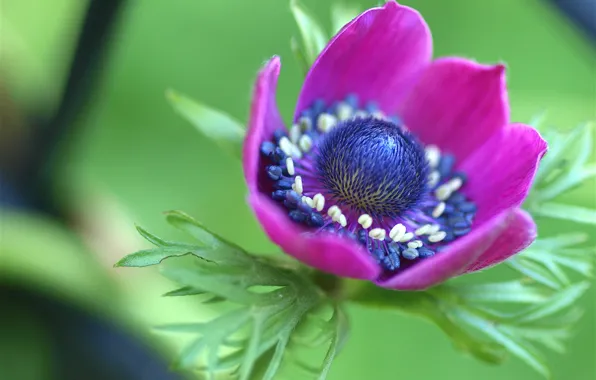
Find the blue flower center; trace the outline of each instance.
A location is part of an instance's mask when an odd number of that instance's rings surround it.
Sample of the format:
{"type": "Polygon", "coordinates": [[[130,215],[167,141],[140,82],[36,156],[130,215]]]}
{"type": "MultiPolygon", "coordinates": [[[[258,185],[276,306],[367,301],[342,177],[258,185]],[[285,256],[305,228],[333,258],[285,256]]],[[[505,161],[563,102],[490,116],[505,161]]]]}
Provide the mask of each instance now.
{"type": "Polygon", "coordinates": [[[351,119],[339,124],[322,138],[316,160],[316,168],[320,181],[334,197],[340,206],[347,206],[354,210],[376,217],[396,217],[416,206],[426,193],[429,168],[423,148],[412,134],[390,121],[373,117],[351,119]]]}
{"type": "Polygon", "coordinates": [[[262,169],[273,189],[271,197],[287,210],[289,219],[306,227],[305,233],[335,234],[361,245],[375,258],[388,275],[438,253],[453,241],[470,232],[477,206],[462,193],[467,178],[465,174],[454,170],[455,157],[433,145],[424,145],[394,116],[383,115],[373,103],[361,105],[356,97],[349,96],[344,100],[328,107],[319,100],[306,110],[289,130],[276,130],[270,141],[264,141],[260,148],[265,164],[262,169]]]}

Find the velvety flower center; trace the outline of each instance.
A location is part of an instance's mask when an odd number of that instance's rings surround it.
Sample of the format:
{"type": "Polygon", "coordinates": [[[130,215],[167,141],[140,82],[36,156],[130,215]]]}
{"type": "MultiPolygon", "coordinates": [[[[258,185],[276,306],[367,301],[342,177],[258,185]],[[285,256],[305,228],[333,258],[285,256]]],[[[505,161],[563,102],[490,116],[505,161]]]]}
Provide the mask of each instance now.
{"type": "Polygon", "coordinates": [[[470,231],[477,207],[460,192],[466,181],[466,174],[454,171],[455,158],[432,145],[423,146],[398,118],[383,115],[372,102],[361,107],[354,96],[328,107],[320,100],[303,112],[297,122],[288,130],[277,130],[271,141],[262,142],[261,152],[268,164],[264,169],[273,186],[272,198],[287,210],[290,219],[307,227],[313,233],[328,233],[337,234],[364,246],[386,271],[392,272],[438,253],[449,243],[470,231]]]}
{"type": "Polygon", "coordinates": [[[416,140],[412,134],[390,121],[373,117],[356,118],[341,122],[324,137],[319,145],[319,153],[316,158],[317,177],[340,206],[346,206],[363,214],[369,214],[374,217],[395,217],[412,208],[420,202],[427,188],[428,166],[423,148],[416,140]]]}

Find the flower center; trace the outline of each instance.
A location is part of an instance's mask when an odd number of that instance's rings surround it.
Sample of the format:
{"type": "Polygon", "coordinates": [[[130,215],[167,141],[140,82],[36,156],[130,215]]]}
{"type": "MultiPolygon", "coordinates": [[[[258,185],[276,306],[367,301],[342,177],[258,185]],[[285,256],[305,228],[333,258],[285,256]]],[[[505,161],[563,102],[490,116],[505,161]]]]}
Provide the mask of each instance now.
{"type": "Polygon", "coordinates": [[[316,167],[320,182],[326,187],[339,206],[346,206],[360,213],[367,213],[374,217],[395,217],[412,208],[420,202],[426,191],[429,167],[422,147],[411,133],[402,129],[390,121],[372,117],[354,119],[341,123],[322,138],[316,160],[316,167]]]}
{"type": "Polygon", "coordinates": [[[467,199],[461,190],[467,180],[464,173],[454,171],[455,158],[432,145],[423,146],[396,117],[388,117],[370,103],[360,108],[356,97],[348,96],[345,100],[327,108],[323,102],[318,101],[302,113],[297,123],[288,130],[277,130],[271,141],[263,141],[260,151],[268,165],[263,168],[274,190],[270,196],[286,209],[291,220],[305,226],[313,233],[328,233],[340,235],[361,245],[378,261],[380,266],[389,274],[440,252],[446,245],[470,231],[476,210],[475,204],[467,199]]]}

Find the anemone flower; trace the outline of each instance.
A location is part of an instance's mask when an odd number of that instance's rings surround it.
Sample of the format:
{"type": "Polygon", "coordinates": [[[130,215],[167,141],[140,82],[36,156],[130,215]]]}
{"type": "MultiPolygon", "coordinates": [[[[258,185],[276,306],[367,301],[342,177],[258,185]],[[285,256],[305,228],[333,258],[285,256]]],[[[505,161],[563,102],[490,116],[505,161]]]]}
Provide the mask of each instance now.
{"type": "Polygon", "coordinates": [[[391,1],[380,7],[367,10],[344,27],[328,44],[315,61],[305,79],[290,128],[286,128],[276,105],[275,94],[281,61],[275,56],[265,64],[258,76],[254,90],[248,132],[243,148],[243,166],[249,192],[248,202],[267,235],[288,254],[311,267],[337,276],[369,280],[382,287],[401,290],[421,290],[462,274],[494,265],[521,251],[535,239],[536,227],[531,217],[520,208],[530,188],[540,160],[548,146],[535,129],[529,126],[510,123],[504,65],[484,65],[462,58],[448,57],[432,60],[432,39],[428,26],[417,11],[391,1]]]}

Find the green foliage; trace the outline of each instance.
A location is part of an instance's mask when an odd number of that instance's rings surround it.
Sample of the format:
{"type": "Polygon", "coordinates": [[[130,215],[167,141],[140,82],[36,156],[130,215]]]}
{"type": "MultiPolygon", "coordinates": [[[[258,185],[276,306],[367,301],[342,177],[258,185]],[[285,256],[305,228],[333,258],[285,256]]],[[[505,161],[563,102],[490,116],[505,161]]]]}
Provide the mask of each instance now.
{"type": "Polygon", "coordinates": [[[300,46],[293,41],[292,48],[303,68],[306,72],[314,62],[329,40],[329,36],[324,30],[322,26],[298,0],[290,0],[290,9],[295,19],[301,34],[302,46],[300,46]],[[306,68],[302,63],[306,63],[306,68]]]}
{"type": "Polygon", "coordinates": [[[175,365],[180,369],[197,371],[212,379],[221,372],[242,379],[274,379],[284,360],[298,344],[321,345],[331,342],[321,368],[308,368],[318,379],[324,379],[335,356],[342,346],[347,332],[347,320],[339,305],[333,304],[300,269],[290,268],[286,262],[276,263],[268,259],[251,256],[239,247],[210,232],[197,221],[183,213],[175,211],[166,214],[169,223],[187,233],[197,241],[196,245],[166,241],[141,228],[137,229],[143,237],[155,245],[154,249],[140,251],[127,256],[118,262],[117,266],[138,266],[159,265],[163,275],[181,286],[165,296],[197,296],[204,303],[224,303],[230,307],[217,317],[209,321],[160,326],[156,329],[161,332],[190,334],[196,336],[181,353],[175,365]],[[298,331],[308,327],[317,330],[315,338],[307,339],[299,337],[298,331]],[[315,310],[329,304],[334,309],[330,318],[321,317],[315,310]]]}
{"type": "MultiPolygon", "coordinates": [[[[563,133],[553,130],[548,130],[542,134],[549,144],[549,150],[543,159],[536,177],[534,187],[524,206],[533,214],[561,220],[565,220],[585,224],[596,225],[596,210],[579,206],[560,203],[554,199],[586,182],[596,176],[596,162],[590,162],[590,158],[593,151],[594,138],[593,133],[593,124],[587,123],[578,126],[570,132],[563,133]]],[[[543,121],[539,118],[533,123],[538,125],[543,121]]]]}
{"type": "Polygon", "coordinates": [[[359,15],[361,12],[360,8],[354,5],[349,5],[341,2],[337,2],[332,4],[331,9],[332,29],[333,33],[337,33],[347,24],[359,15]]]}
{"type": "Polygon", "coordinates": [[[242,146],[245,134],[245,128],[242,124],[223,112],[212,108],[204,104],[195,101],[173,90],[167,90],[166,95],[167,99],[177,112],[191,123],[199,132],[215,142],[221,148],[228,153],[235,157],[241,158],[242,146]]]}

